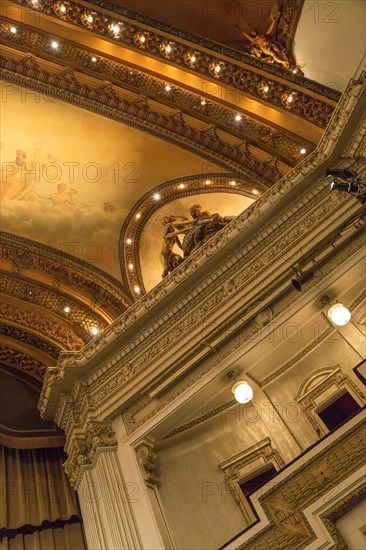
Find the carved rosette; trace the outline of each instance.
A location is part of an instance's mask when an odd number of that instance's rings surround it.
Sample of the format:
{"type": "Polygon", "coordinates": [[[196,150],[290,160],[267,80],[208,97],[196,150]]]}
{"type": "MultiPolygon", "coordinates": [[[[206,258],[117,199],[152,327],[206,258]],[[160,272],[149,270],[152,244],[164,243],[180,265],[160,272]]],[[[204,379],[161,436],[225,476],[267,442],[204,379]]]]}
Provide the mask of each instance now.
{"type": "Polygon", "coordinates": [[[68,458],[64,464],[65,471],[70,481],[73,486],[77,485],[81,472],[81,466],[91,466],[96,456],[99,449],[109,449],[117,447],[117,442],[114,431],[109,423],[93,420],[89,420],[86,424],[84,437],[78,435],[72,438],[68,458]]]}

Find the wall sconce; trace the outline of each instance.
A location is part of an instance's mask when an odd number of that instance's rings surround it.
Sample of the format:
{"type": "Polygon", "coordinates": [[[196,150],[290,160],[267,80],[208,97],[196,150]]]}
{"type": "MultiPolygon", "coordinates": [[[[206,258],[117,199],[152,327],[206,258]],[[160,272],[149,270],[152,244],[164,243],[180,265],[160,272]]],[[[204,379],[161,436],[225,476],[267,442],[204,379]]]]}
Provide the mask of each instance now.
{"type": "Polygon", "coordinates": [[[335,303],[331,305],[329,297],[327,296],[322,298],[322,304],[328,306],[327,315],[332,322],[338,326],[342,326],[348,323],[351,318],[351,314],[349,310],[339,302],[335,302],[335,303]]]}
{"type": "Polygon", "coordinates": [[[234,394],[236,401],[242,404],[248,403],[253,397],[253,391],[251,387],[247,382],[243,380],[238,380],[240,381],[235,382],[232,387],[231,389],[234,394]]]}

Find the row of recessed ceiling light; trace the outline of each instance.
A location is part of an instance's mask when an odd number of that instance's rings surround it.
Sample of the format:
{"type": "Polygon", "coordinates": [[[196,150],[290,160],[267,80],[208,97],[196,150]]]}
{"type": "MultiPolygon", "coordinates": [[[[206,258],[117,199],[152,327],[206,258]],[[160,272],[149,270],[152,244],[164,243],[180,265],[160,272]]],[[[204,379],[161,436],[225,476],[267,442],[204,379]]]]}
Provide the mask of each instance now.
{"type": "MultiPolygon", "coordinates": [[[[288,105],[292,104],[295,100],[296,96],[296,92],[294,92],[285,96],[284,100],[288,105]]],[[[52,40],[50,44],[52,49],[57,50],[59,46],[59,44],[56,40],[52,40]]],[[[260,88],[264,94],[268,93],[270,88],[268,84],[265,85],[260,88]]],[[[242,119],[242,114],[237,113],[234,118],[235,122],[240,122],[242,119]]],[[[172,91],[172,86],[168,82],[165,86],[165,91],[168,92],[172,91]]],[[[16,34],[17,30],[15,26],[10,26],[10,33],[16,34]]],[[[215,67],[215,72],[218,73],[221,71],[221,64],[217,64],[215,67]]],[[[94,64],[99,60],[95,55],[91,56],[91,60],[94,64]]],[[[207,104],[207,100],[203,97],[200,102],[203,107],[207,104]]],[[[169,53],[171,50],[171,45],[169,43],[164,49],[169,53]]],[[[306,154],[306,149],[301,147],[300,154],[302,155],[306,154]]],[[[192,54],[191,59],[192,63],[196,61],[196,56],[192,54]]],[[[140,38],[144,42],[146,37],[143,34],[140,38]]],[[[119,30],[120,28],[116,24],[114,29],[117,33],[117,26],[119,30]]],[[[92,16],[89,17],[92,18],[92,16]]]]}

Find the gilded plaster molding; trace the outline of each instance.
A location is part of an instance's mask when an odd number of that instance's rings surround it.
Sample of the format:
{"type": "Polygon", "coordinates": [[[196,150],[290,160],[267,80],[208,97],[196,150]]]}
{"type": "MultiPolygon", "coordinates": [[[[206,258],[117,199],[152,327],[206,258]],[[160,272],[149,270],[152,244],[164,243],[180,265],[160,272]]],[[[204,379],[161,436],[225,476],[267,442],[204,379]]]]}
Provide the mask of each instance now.
{"type": "Polygon", "coordinates": [[[69,323],[82,327],[85,331],[90,332],[93,327],[97,326],[104,329],[107,325],[106,321],[73,301],[71,297],[62,296],[59,292],[56,292],[40,284],[34,284],[21,279],[18,273],[11,276],[2,272],[0,280],[0,292],[2,296],[11,296],[22,300],[27,303],[42,307],[58,315],[62,315],[65,319],[65,323],[69,323]],[[66,305],[70,307],[70,311],[67,315],[63,312],[66,305]]]}
{"type": "MultiPolygon", "coordinates": [[[[96,62],[91,61],[92,56],[89,51],[63,41],[62,50],[58,52],[56,62],[68,63],[75,71],[86,72],[99,81],[99,84],[113,91],[112,83],[118,87],[120,99],[129,98],[132,90],[136,95],[135,102],[149,110],[153,110],[153,101],[165,104],[174,110],[172,116],[177,120],[186,123],[184,116],[187,114],[203,121],[208,122],[223,130],[228,132],[241,139],[245,139],[249,144],[260,148],[292,167],[301,158],[300,149],[304,146],[309,153],[315,147],[310,143],[292,134],[288,131],[282,131],[270,122],[259,121],[243,113],[240,123],[234,119],[238,111],[219,103],[211,96],[202,103],[203,96],[185,89],[174,84],[168,94],[165,90],[166,80],[160,79],[99,54],[96,62]]],[[[32,51],[33,55],[27,54],[18,61],[23,64],[41,69],[42,59],[42,54],[49,49],[50,38],[39,32],[19,27],[17,35],[17,44],[32,51]]],[[[77,84],[76,72],[71,69],[65,69],[63,63],[59,71],[68,79],[77,84]]],[[[0,35],[9,46],[15,46],[14,41],[9,39],[8,27],[0,24],[0,35]]],[[[266,93],[263,88],[268,82],[263,78],[263,84],[259,87],[258,92],[262,99],[266,99],[266,93]]],[[[74,87],[73,92],[77,92],[78,88],[74,87]]]]}
{"type": "MultiPolygon", "coordinates": [[[[247,93],[254,97],[261,99],[258,89],[263,80],[263,76],[247,65],[244,67],[226,59],[219,58],[198,47],[196,53],[196,62],[192,65],[191,59],[192,46],[179,41],[174,42],[165,36],[138,26],[127,21],[121,21],[124,30],[115,34],[111,28],[116,22],[115,17],[97,9],[93,2],[93,22],[88,22],[86,15],[89,10],[77,2],[63,2],[67,9],[64,13],[60,11],[61,3],[50,0],[46,0],[37,6],[37,11],[91,31],[117,43],[142,52],[148,50],[149,55],[154,57],[185,68],[213,81],[217,80],[240,90],[245,89],[247,93]],[[164,46],[168,40],[172,47],[172,52],[167,52],[164,46]],[[215,72],[215,67],[219,63],[222,67],[220,73],[215,72]],[[145,42],[141,42],[139,38],[143,33],[145,37],[145,42]]],[[[271,88],[266,97],[266,101],[279,107],[289,109],[295,114],[316,125],[325,128],[334,109],[335,103],[331,99],[323,100],[318,95],[320,90],[325,88],[317,87],[318,93],[308,93],[309,87],[315,87],[306,79],[301,78],[296,82],[301,82],[302,86],[296,86],[297,101],[288,104],[286,99],[294,90],[294,85],[287,82],[290,72],[284,71],[279,73],[282,77],[282,83],[276,79],[271,80],[271,88]]],[[[267,63],[259,63],[260,68],[266,70],[271,66],[267,63]]],[[[17,35],[9,37],[15,43],[22,41],[17,35]]],[[[27,0],[18,0],[18,4],[29,7],[27,0]]],[[[53,54],[52,49],[48,45],[48,53],[53,54]]],[[[328,91],[328,95],[334,96],[338,95],[328,91]]],[[[62,47],[58,49],[57,55],[59,55],[62,47]]],[[[252,55],[245,58],[253,60],[252,55]]]]}
{"type": "Polygon", "coordinates": [[[316,537],[312,527],[307,520],[303,511],[340,483],[365,464],[365,460],[363,436],[365,425],[364,419],[325,449],[319,449],[318,454],[303,464],[291,474],[285,477],[262,495],[257,498],[269,521],[269,525],[236,548],[240,549],[265,550],[269,548],[280,548],[286,550],[308,546],[316,537]]]}
{"type": "Polygon", "coordinates": [[[57,360],[61,350],[58,346],[51,342],[43,338],[39,335],[34,334],[17,326],[11,326],[4,323],[0,323],[0,334],[18,340],[39,350],[47,354],[52,358],[57,360]]]}
{"type": "Polygon", "coordinates": [[[75,286],[89,297],[90,305],[96,306],[105,313],[106,317],[110,320],[118,316],[129,307],[130,303],[129,299],[125,297],[122,284],[101,270],[75,257],[50,247],[28,239],[4,232],[0,232],[0,257],[4,262],[8,262],[13,266],[15,271],[21,273],[25,268],[43,272],[52,277],[56,284],[62,283],[67,287],[75,286]]]}
{"type": "Polygon", "coordinates": [[[169,115],[153,109],[150,105],[120,97],[118,86],[106,85],[91,86],[79,81],[63,71],[56,73],[11,59],[0,56],[0,66],[3,70],[2,78],[7,81],[62,100],[151,134],[201,156],[243,176],[247,177],[259,184],[270,186],[282,176],[277,167],[257,159],[253,156],[248,148],[241,149],[242,139],[237,138],[237,145],[232,144],[232,137],[207,126],[201,129],[197,129],[184,120],[180,121],[174,117],[174,112],[169,115]]]}
{"type": "Polygon", "coordinates": [[[44,377],[47,366],[40,361],[34,358],[30,355],[25,353],[18,350],[13,349],[6,345],[0,344],[0,362],[4,363],[17,368],[36,378],[38,380],[42,381],[44,377]]]}

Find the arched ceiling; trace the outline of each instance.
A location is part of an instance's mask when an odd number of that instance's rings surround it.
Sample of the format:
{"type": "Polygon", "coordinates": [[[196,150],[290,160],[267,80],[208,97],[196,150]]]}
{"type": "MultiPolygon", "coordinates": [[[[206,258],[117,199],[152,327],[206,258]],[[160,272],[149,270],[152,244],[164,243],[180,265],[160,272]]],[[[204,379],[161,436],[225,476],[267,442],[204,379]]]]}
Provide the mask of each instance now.
{"type": "Polygon", "coordinates": [[[199,200],[204,210],[236,215],[283,176],[316,147],[337,103],[340,93],[303,77],[295,68],[291,47],[303,2],[299,0],[255,3],[243,0],[237,3],[238,14],[217,11],[221,3],[206,3],[210,12],[202,14],[194,1],[166,2],[123,3],[34,0],[2,1],[1,6],[1,64],[3,77],[1,109],[2,309],[2,353],[6,364],[20,367],[41,380],[46,368],[55,364],[59,353],[78,349],[122,313],[136,299],[158,282],[160,269],[161,218],[168,213],[189,217],[189,206],[199,200]],[[292,64],[288,69],[265,56],[260,59],[251,54],[235,23],[245,32],[265,33],[275,3],[280,17],[273,39],[281,41],[292,64]],[[125,245],[131,233],[132,246],[125,245]]]}

